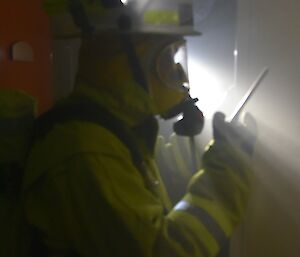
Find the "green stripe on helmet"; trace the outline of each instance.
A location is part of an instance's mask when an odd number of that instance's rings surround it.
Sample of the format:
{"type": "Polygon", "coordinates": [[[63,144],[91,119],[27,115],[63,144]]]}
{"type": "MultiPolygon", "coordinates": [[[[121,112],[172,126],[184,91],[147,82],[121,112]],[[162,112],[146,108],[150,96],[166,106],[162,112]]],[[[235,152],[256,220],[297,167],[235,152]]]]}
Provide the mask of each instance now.
{"type": "Polygon", "coordinates": [[[179,25],[180,21],[180,19],[179,15],[177,11],[173,11],[169,10],[168,11],[162,10],[149,10],[144,13],[144,21],[146,24],[153,25],[168,25],[172,24],[173,25],[179,25]]]}

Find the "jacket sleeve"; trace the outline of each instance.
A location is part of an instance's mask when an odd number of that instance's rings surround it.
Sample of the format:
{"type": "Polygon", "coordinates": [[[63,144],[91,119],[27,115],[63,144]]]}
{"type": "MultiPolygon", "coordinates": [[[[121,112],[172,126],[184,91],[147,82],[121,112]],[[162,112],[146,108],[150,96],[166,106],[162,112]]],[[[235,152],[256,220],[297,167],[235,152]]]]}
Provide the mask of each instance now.
{"type": "Polygon", "coordinates": [[[106,256],[113,251],[115,256],[181,256],[216,256],[219,250],[219,243],[214,234],[216,230],[222,240],[230,230],[230,224],[223,223],[220,227],[215,220],[222,220],[222,210],[212,202],[202,200],[210,209],[214,216],[212,219],[207,213],[197,209],[186,209],[189,200],[184,200],[168,214],[164,214],[162,204],[145,188],[143,180],[131,162],[124,159],[118,159],[114,156],[106,156],[88,153],[74,156],[60,166],[49,172],[27,197],[26,208],[29,221],[39,228],[47,235],[46,242],[50,248],[60,251],[67,251],[70,247],[83,256],[106,256]]]}

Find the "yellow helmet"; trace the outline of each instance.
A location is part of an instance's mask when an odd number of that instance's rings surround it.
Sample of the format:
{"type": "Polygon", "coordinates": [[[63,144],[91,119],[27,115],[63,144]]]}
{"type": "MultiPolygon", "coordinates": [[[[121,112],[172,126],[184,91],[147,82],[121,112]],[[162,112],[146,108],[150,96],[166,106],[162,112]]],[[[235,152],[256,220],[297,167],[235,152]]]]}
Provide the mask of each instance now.
{"type": "Polygon", "coordinates": [[[51,18],[53,27],[53,32],[56,37],[75,37],[80,36],[83,30],[96,33],[106,31],[124,31],[132,33],[151,33],[185,35],[189,35],[200,34],[194,30],[193,23],[193,9],[192,0],[101,0],[44,0],[44,8],[51,18]]]}

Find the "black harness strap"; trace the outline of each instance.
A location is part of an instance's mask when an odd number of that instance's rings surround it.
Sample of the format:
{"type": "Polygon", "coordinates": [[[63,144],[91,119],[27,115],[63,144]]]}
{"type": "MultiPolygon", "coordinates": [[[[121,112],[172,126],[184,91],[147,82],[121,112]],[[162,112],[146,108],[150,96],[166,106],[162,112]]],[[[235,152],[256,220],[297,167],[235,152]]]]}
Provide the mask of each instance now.
{"type": "MultiPolygon", "coordinates": [[[[132,160],[137,169],[142,173],[144,172],[142,167],[143,160],[141,154],[139,153],[137,145],[132,135],[124,125],[123,122],[118,119],[104,107],[90,100],[82,98],[76,98],[68,102],[56,106],[41,116],[36,121],[33,135],[33,143],[34,143],[42,139],[53,129],[55,125],[73,121],[80,121],[96,123],[112,132],[130,151],[132,160]]],[[[32,227],[32,230],[33,237],[30,252],[32,257],[44,256],[46,257],[50,255],[49,251],[41,239],[41,232],[32,227]]],[[[136,253],[130,256],[140,256],[139,251],[131,239],[129,234],[123,237],[128,241],[127,246],[130,247],[130,252],[136,253]]],[[[66,257],[80,257],[77,253],[73,252],[66,257]]],[[[119,227],[123,226],[120,222],[119,227]]],[[[116,215],[112,213],[111,215],[116,215]]],[[[125,254],[124,256],[129,256],[125,254]]]]}
{"type": "Polygon", "coordinates": [[[131,134],[125,127],[122,121],[118,119],[111,113],[107,109],[100,105],[89,100],[79,98],[81,99],[75,99],[69,102],[56,106],[49,111],[38,118],[35,125],[33,143],[45,137],[53,128],[56,124],[65,123],[71,121],[79,121],[92,122],[98,124],[103,127],[107,129],[115,135],[129,150],[131,154],[132,160],[136,167],[140,170],[140,166],[143,161],[142,157],[138,149],[135,138],[131,134]]]}

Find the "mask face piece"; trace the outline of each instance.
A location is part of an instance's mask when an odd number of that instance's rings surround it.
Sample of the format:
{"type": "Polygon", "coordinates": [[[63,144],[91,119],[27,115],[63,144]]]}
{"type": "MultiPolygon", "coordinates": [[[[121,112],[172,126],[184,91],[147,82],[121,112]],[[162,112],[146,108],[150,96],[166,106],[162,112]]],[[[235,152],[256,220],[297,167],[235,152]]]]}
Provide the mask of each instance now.
{"type": "Polygon", "coordinates": [[[156,70],[158,77],[165,86],[171,89],[176,90],[189,91],[188,75],[187,62],[187,57],[186,44],[185,40],[181,40],[168,45],[161,50],[158,55],[156,63],[156,70]]]}
{"type": "Polygon", "coordinates": [[[149,95],[154,107],[154,114],[162,115],[164,113],[169,111],[173,107],[188,97],[189,86],[187,72],[187,59],[185,41],[182,36],[175,36],[152,35],[142,39],[141,43],[137,49],[139,56],[147,78],[149,90],[149,95]]]}

